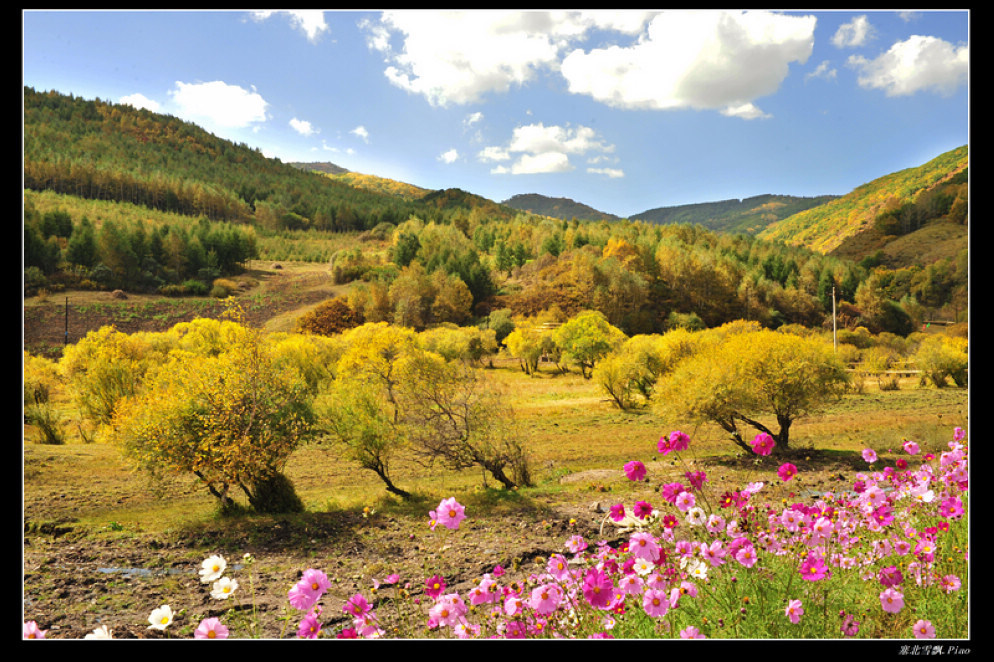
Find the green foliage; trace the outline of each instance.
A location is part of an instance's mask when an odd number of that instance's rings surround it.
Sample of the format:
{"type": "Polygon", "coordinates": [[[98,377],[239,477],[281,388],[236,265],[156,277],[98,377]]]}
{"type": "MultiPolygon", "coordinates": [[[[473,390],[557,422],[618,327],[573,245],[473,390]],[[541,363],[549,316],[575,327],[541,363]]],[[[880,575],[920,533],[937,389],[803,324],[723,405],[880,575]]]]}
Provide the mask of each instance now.
{"type": "Polygon", "coordinates": [[[625,334],[609,323],[604,315],[598,311],[584,311],[569,320],[556,329],[551,336],[565,357],[572,360],[580,367],[582,375],[586,378],[591,378],[590,372],[597,362],[625,340],[625,334]]]}

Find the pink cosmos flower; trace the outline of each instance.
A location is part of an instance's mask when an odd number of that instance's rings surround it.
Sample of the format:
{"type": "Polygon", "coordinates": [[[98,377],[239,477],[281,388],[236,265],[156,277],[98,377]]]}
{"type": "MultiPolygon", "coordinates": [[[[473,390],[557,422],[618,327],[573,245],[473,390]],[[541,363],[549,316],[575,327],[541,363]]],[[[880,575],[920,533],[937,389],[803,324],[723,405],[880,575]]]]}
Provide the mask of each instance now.
{"type": "Polygon", "coordinates": [[[706,639],[705,635],[702,634],[696,627],[692,626],[688,626],[688,627],[680,631],[680,635],[681,639],[706,639]]]}
{"type": "Polygon", "coordinates": [[[425,594],[433,599],[437,599],[443,592],[446,587],[446,582],[441,576],[436,574],[426,580],[425,585],[425,594]]]}
{"type": "Polygon", "coordinates": [[[680,431],[672,431],[669,438],[672,450],[677,452],[687,450],[689,446],[690,439],[688,435],[680,431]]]}
{"type": "Polygon", "coordinates": [[[924,638],[935,638],[935,629],[932,623],[928,620],[920,619],[913,627],[915,638],[921,639],[924,638]]]}
{"type": "Polygon", "coordinates": [[[23,639],[45,639],[46,630],[42,630],[34,620],[23,623],[23,639]]]}
{"type": "Polygon", "coordinates": [[[893,587],[899,585],[903,580],[903,576],[899,569],[895,566],[891,565],[882,569],[878,574],[878,579],[883,586],[888,587],[893,587]]]}
{"type": "Polygon", "coordinates": [[[879,596],[883,610],[889,613],[898,613],[904,606],[903,594],[892,587],[890,587],[881,592],[879,596]]]}
{"type": "Polygon", "coordinates": [[[636,502],[632,513],[639,519],[644,519],[651,515],[652,511],[652,507],[650,503],[641,500],[636,502]]]}
{"type": "Polygon", "coordinates": [[[537,587],[532,590],[529,605],[535,612],[541,615],[547,615],[552,613],[557,609],[562,598],[562,594],[561,589],[555,584],[549,583],[537,587]]]}
{"type": "Polygon", "coordinates": [[[903,448],[907,454],[912,455],[916,455],[920,451],[920,447],[915,441],[908,440],[903,443],[903,448]]]}
{"type": "Polygon", "coordinates": [[[840,628],[841,631],[844,636],[852,637],[859,633],[859,627],[860,623],[854,619],[855,618],[851,615],[843,613],[843,622],[840,628]]]}
{"type": "Polygon", "coordinates": [[[332,585],[325,573],[316,569],[310,568],[305,570],[299,583],[308,587],[311,591],[315,592],[318,596],[322,595],[332,585]]]}
{"type": "Polygon", "coordinates": [[[630,537],[628,547],[630,553],[636,558],[654,562],[659,558],[659,548],[653,535],[648,532],[641,531],[633,533],[630,537]]]}
{"type": "Polygon", "coordinates": [[[734,555],[734,558],[743,566],[749,568],[753,567],[757,561],[757,556],[754,547],[751,545],[747,545],[738,550],[734,555]]]}
{"type": "Polygon", "coordinates": [[[675,503],[676,507],[682,512],[687,512],[688,510],[696,505],[696,498],[692,493],[684,491],[676,498],[675,503]]]}
{"type": "Polygon", "coordinates": [[[582,587],[582,592],[585,598],[591,606],[601,609],[607,609],[613,601],[614,595],[614,585],[610,576],[605,572],[596,568],[590,568],[586,573],[582,587]]]}
{"type": "Polygon", "coordinates": [[[965,512],[962,503],[959,497],[951,496],[944,499],[940,502],[940,515],[947,518],[958,518],[965,512]]]}
{"type": "Polygon", "coordinates": [[[226,639],[229,633],[228,629],[222,624],[217,617],[203,619],[195,631],[194,636],[195,639],[226,639]]]}
{"type": "Polygon", "coordinates": [[[437,624],[452,627],[459,623],[461,618],[468,610],[468,608],[457,593],[453,593],[440,597],[437,602],[433,605],[429,611],[429,615],[437,624]]]}
{"type": "Polygon", "coordinates": [[[310,611],[302,620],[297,631],[297,637],[301,639],[316,639],[320,633],[322,625],[318,620],[318,615],[317,611],[310,611]]]}
{"type": "Polygon", "coordinates": [[[775,442],[772,436],[762,432],[757,434],[752,443],[752,450],[758,455],[765,456],[769,456],[775,446],[775,442]]]}
{"type": "Polygon", "coordinates": [[[568,551],[574,554],[578,553],[586,549],[588,545],[582,536],[578,535],[574,535],[568,540],[565,545],[568,551]]]}
{"type": "Polygon", "coordinates": [[[679,483],[674,482],[663,485],[660,491],[661,496],[669,503],[674,503],[677,497],[686,490],[685,486],[679,483]]]}
{"type": "Polygon", "coordinates": [[[954,430],[954,437],[953,437],[955,441],[961,441],[965,436],[965,431],[960,427],[956,427],[954,430]]]}
{"type": "Polygon", "coordinates": [[[941,585],[947,594],[960,589],[961,585],[961,581],[956,575],[948,574],[941,579],[941,585]]]}
{"type": "Polygon", "coordinates": [[[458,529],[461,521],[465,518],[464,511],[464,507],[460,504],[452,497],[441,500],[433,518],[439,523],[452,530],[458,529]]]}
{"type": "Polygon", "coordinates": [[[777,470],[778,475],[782,481],[786,482],[792,479],[798,472],[797,467],[790,463],[783,463],[777,470]]]}
{"type": "Polygon", "coordinates": [[[660,590],[648,589],[643,594],[642,606],[648,616],[652,618],[659,618],[665,615],[669,608],[669,600],[665,592],[660,590]]]}
{"type": "Polygon", "coordinates": [[[644,479],[646,475],[646,469],[643,463],[634,459],[624,465],[624,471],[629,480],[638,482],[644,479]]]}
{"type": "Polygon", "coordinates": [[[645,581],[637,574],[633,573],[625,575],[622,579],[619,580],[619,586],[622,592],[627,595],[635,595],[641,593],[645,585],[645,581]]]}
{"type": "Polygon", "coordinates": [[[504,570],[502,566],[498,565],[494,567],[493,574],[496,577],[500,577],[504,574],[504,570]]]}
{"type": "Polygon", "coordinates": [[[804,611],[801,600],[797,599],[789,601],[785,611],[786,615],[793,624],[797,624],[804,613],[804,611]]]}
{"type": "Polygon", "coordinates": [[[872,448],[867,448],[862,451],[862,456],[865,461],[870,464],[877,462],[878,458],[877,454],[872,448]]]}
{"type": "Polygon", "coordinates": [[[318,600],[322,596],[311,588],[301,580],[288,591],[288,600],[293,607],[298,610],[303,611],[309,610],[318,600]]]}
{"type": "Polygon", "coordinates": [[[692,488],[697,490],[701,490],[704,484],[708,479],[704,471],[698,471],[694,472],[686,472],[685,475],[690,483],[692,488]]]}
{"type": "Polygon", "coordinates": [[[564,581],[570,574],[566,558],[559,554],[551,554],[546,566],[547,570],[552,577],[558,581],[564,581]]]}
{"type": "Polygon", "coordinates": [[[800,571],[802,578],[808,581],[817,581],[827,576],[828,570],[823,558],[818,553],[810,552],[800,566],[800,571]]]}
{"type": "Polygon", "coordinates": [[[360,593],[355,593],[342,607],[344,613],[348,614],[354,617],[359,617],[370,611],[372,607],[365,597],[360,593]]]}
{"type": "Polygon", "coordinates": [[[623,504],[619,503],[611,506],[610,511],[610,518],[616,522],[620,522],[625,516],[625,509],[623,504]]]}

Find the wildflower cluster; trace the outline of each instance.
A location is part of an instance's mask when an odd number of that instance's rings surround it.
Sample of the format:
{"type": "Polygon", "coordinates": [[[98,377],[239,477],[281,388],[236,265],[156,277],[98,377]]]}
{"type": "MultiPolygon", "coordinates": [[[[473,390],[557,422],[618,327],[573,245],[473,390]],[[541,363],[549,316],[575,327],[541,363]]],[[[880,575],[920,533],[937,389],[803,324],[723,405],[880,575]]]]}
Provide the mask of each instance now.
{"type": "MultiPolygon", "coordinates": [[[[539,570],[513,579],[498,565],[462,592],[448,585],[442,573],[433,573],[423,581],[424,602],[415,598],[425,630],[434,636],[459,638],[616,637],[744,638],[891,637],[959,637],[966,599],[961,594],[969,559],[965,533],[969,488],[968,451],[963,430],[958,427],[942,452],[925,452],[917,442],[906,441],[894,466],[879,467],[880,457],[872,448],[862,452],[868,469],[857,474],[849,490],[816,494],[806,503],[791,491],[800,471],[791,463],[781,463],[774,476],[716,494],[708,492],[709,478],[704,471],[686,471],[680,480],[665,482],[630,506],[614,503],[604,521],[617,527],[612,540],[589,540],[577,533],[568,537],[561,552],[550,554],[539,570]]],[[[302,613],[295,636],[310,639],[325,635],[320,602],[332,583],[322,571],[309,567],[286,595],[290,605],[302,613]]],[[[387,636],[371,600],[357,592],[341,608],[351,623],[334,635],[339,638],[375,638],[387,636]]],[[[204,560],[199,575],[216,599],[227,599],[239,586],[224,575],[226,564],[220,555],[204,560]]],[[[450,496],[429,513],[429,529],[458,531],[466,509],[450,496]]],[[[689,450],[691,439],[678,430],[659,440],[656,450],[665,455],[689,450]]],[[[229,632],[217,618],[203,619],[193,635],[198,638],[225,638],[229,632]]],[[[167,604],[152,612],[148,627],[164,631],[175,617],[167,604]]],[[[649,487],[646,466],[635,459],[623,466],[628,479],[649,487]]],[[[772,454],[776,441],[760,434],[752,443],[757,455],[772,454]]],[[[31,620],[24,625],[24,638],[44,638],[46,632],[31,620]]],[[[112,632],[100,627],[87,638],[110,637],[112,632]]],[[[386,583],[395,584],[400,577],[391,574],[386,583]]],[[[399,595],[409,597],[409,583],[399,595]]]]}

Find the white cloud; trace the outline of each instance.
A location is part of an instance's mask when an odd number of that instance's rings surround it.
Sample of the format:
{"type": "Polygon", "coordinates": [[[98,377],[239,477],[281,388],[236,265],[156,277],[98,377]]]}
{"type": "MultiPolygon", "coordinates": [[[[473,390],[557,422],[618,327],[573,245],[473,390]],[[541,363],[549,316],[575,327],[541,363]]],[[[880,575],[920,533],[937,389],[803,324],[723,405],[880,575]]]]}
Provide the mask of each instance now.
{"type": "Polygon", "coordinates": [[[502,93],[533,80],[539,71],[557,69],[562,52],[570,42],[597,27],[631,34],[641,29],[650,14],[643,12],[596,12],[475,10],[469,11],[414,11],[384,11],[379,21],[362,23],[370,47],[383,53],[389,65],[384,72],[391,83],[410,92],[424,95],[432,105],[464,104],[479,101],[486,93],[502,93]],[[391,39],[395,34],[401,38],[402,46],[397,50],[391,47],[391,39]]]}
{"type": "Polygon", "coordinates": [[[191,121],[203,121],[222,128],[244,128],[266,120],[267,103],[254,89],[250,91],[237,86],[218,81],[203,83],[186,83],[177,81],[174,89],[169,93],[172,100],[178,107],[177,115],[191,121]]]}
{"type": "Polygon", "coordinates": [[[518,154],[517,161],[509,167],[499,166],[490,171],[496,173],[529,174],[548,172],[562,172],[574,169],[569,160],[569,155],[574,154],[580,155],[589,152],[614,152],[614,146],[607,144],[601,140],[593,129],[583,126],[573,127],[549,126],[539,123],[516,127],[507,147],[494,146],[486,148],[478,154],[481,160],[494,162],[510,160],[512,153],[518,154]]]}
{"type": "Polygon", "coordinates": [[[613,168],[587,168],[587,172],[593,174],[601,174],[613,179],[616,178],[620,178],[624,177],[624,173],[622,170],[613,168]]]}
{"type": "Polygon", "coordinates": [[[349,132],[358,137],[368,144],[369,141],[369,134],[365,127],[360,125],[349,132]]]}
{"type": "Polygon", "coordinates": [[[561,71],[573,93],[586,95],[611,106],[633,109],[737,109],[776,91],[787,75],[790,62],[804,63],[812,52],[816,19],[812,16],[789,16],[763,11],[732,12],[691,10],[661,13],[653,18],[646,34],[630,47],[612,46],[585,51],[573,50],[562,62],[561,71]]]}
{"type": "Polygon", "coordinates": [[[834,80],[837,76],[837,71],[831,67],[829,61],[825,60],[818,65],[814,70],[805,75],[805,81],[814,78],[822,78],[828,80],[834,80]]]}
{"type": "Polygon", "coordinates": [[[475,112],[468,115],[464,120],[464,126],[469,127],[479,122],[483,119],[483,112],[475,112]]]}
{"type": "Polygon", "coordinates": [[[315,130],[309,121],[300,120],[294,116],[289,122],[290,126],[298,133],[305,136],[313,135],[319,131],[315,130]]]}
{"type": "Polygon", "coordinates": [[[831,39],[831,43],[839,48],[854,47],[865,45],[868,40],[874,36],[874,30],[866,15],[862,15],[854,18],[848,23],[841,25],[831,39]]]}
{"type": "Polygon", "coordinates": [[[969,68],[969,50],[967,45],[956,47],[948,42],[934,37],[914,35],[904,41],[895,43],[889,50],[872,61],[860,56],[850,56],[848,64],[859,71],[858,81],[861,87],[872,89],[883,89],[888,96],[910,95],[920,91],[932,90],[945,95],[951,94],[962,84],[966,84],[969,68]]]}
{"type": "Polygon", "coordinates": [[[456,149],[452,148],[441,154],[438,158],[441,162],[448,164],[454,163],[459,157],[458,151],[456,149]]]}
{"type": "Polygon", "coordinates": [[[121,98],[118,103],[130,105],[137,109],[146,109],[153,112],[158,112],[160,105],[159,103],[146,97],[138,92],[121,98]]]}
{"type": "Polygon", "coordinates": [[[762,111],[751,103],[745,103],[735,106],[730,106],[721,110],[721,114],[730,117],[738,117],[744,119],[764,119],[772,116],[762,111]]]}
{"type": "Polygon", "coordinates": [[[319,36],[329,28],[324,19],[324,12],[320,10],[303,10],[283,11],[261,10],[251,12],[251,16],[258,21],[265,20],[276,14],[287,15],[293,27],[302,31],[310,42],[316,42],[319,36]]]}

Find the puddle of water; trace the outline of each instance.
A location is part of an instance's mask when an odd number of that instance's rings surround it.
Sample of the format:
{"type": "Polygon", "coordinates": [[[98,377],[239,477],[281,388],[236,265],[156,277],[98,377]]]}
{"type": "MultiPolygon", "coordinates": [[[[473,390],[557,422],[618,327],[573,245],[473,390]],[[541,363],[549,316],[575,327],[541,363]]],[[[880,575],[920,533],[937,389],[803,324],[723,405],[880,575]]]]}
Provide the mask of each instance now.
{"type": "MultiPolygon", "coordinates": [[[[103,574],[120,574],[129,577],[148,577],[168,575],[195,574],[199,571],[195,569],[157,568],[152,569],[142,568],[101,567],[96,570],[103,574]]],[[[233,570],[238,570],[243,567],[240,563],[229,567],[233,570]]]]}

